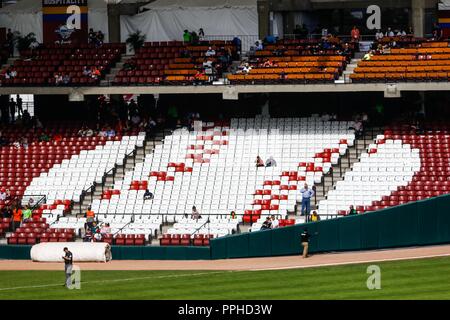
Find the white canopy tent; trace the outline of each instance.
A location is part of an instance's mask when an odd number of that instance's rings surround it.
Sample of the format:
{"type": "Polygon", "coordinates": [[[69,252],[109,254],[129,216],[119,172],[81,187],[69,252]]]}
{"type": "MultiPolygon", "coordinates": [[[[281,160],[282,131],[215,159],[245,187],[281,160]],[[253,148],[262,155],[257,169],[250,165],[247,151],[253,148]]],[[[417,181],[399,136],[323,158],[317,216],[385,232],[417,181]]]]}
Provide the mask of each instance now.
{"type": "Polygon", "coordinates": [[[196,31],[203,27],[206,36],[256,36],[258,33],[258,22],[257,5],[256,0],[158,0],[142,7],[141,10],[148,10],[133,16],[121,16],[121,40],[125,41],[130,33],[140,30],[146,35],[146,41],[161,41],[182,40],[183,30],[196,31]]]}
{"type": "MultiPolygon", "coordinates": [[[[42,7],[42,1],[38,0],[20,0],[15,4],[9,5],[0,9],[0,27],[11,28],[12,31],[19,31],[20,33],[25,35],[31,32],[35,33],[38,42],[43,42],[43,36],[42,7]]],[[[88,5],[89,5],[88,22],[89,28],[92,28],[96,31],[101,30],[105,35],[105,42],[108,42],[108,24],[107,5],[104,0],[89,0],[88,5]]]]}
{"type": "Polygon", "coordinates": [[[0,27],[9,28],[13,31],[19,31],[20,33],[25,35],[33,32],[36,36],[37,42],[42,42],[43,38],[42,9],[41,1],[33,0],[21,0],[15,4],[9,5],[0,9],[0,27]]]}

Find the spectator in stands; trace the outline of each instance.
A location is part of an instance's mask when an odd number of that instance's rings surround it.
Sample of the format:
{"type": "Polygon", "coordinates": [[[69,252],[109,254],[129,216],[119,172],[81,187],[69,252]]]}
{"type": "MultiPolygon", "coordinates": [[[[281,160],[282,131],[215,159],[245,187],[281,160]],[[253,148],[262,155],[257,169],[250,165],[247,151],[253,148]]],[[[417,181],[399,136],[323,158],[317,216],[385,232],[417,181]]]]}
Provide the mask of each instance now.
{"type": "Polygon", "coordinates": [[[264,39],[264,41],[263,39],[264,44],[275,44],[277,40],[275,36],[271,35],[267,35],[264,39]]]}
{"type": "Polygon", "coordinates": [[[91,228],[93,224],[95,219],[95,215],[94,210],[93,212],[90,205],[88,208],[88,209],[85,214],[86,222],[86,227],[90,229],[91,228]]]}
{"type": "Polygon", "coordinates": [[[313,197],[315,193],[314,190],[310,189],[309,190],[308,184],[304,183],[304,188],[300,190],[300,192],[302,195],[301,215],[308,215],[310,211],[310,205],[311,197],[313,197]]]}
{"type": "Polygon", "coordinates": [[[44,131],[44,134],[43,132],[39,138],[39,141],[42,142],[49,142],[50,140],[49,134],[48,136],[44,131]]]}
{"type": "Polygon", "coordinates": [[[88,42],[91,44],[95,44],[96,42],[96,34],[92,28],[90,28],[89,31],[88,38],[88,42]]]}
{"type": "Polygon", "coordinates": [[[86,66],[84,66],[83,69],[82,74],[83,72],[83,75],[88,77],[91,76],[91,70],[86,66]]]}
{"type": "Polygon", "coordinates": [[[70,83],[71,79],[69,75],[70,74],[65,73],[67,74],[64,74],[63,79],[63,83],[64,85],[68,85],[70,83]]]}
{"type": "Polygon", "coordinates": [[[314,210],[311,216],[311,221],[313,222],[320,221],[320,216],[316,213],[318,212],[314,210]]]}
{"type": "Polygon", "coordinates": [[[94,241],[99,242],[101,242],[103,239],[103,234],[102,236],[101,232],[99,228],[97,228],[95,233],[93,233],[93,235],[94,241]]]}
{"type": "Polygon", "coordinates": [[[348,215],[356,215],[357,213],[357,212],[353,205],[351,205],[348,212],[348,215]]]}
{"type": "Polygon", "coordinates": [[[104,34],[99,30],[96,35],[96,45],[99,46],[103,45],[104,39],[104,34]]]}
{"type": "Polygon", "coordinates": [[[89,229],[90,229],[91,232],[94,236],[96,234],[99,228],[98,227],[96,222],[95,221],[93,222],[92,223],[89,229]]]}
{"type": "Polygon", "coordinates": [[[256,51],[260,51],[264,49],[263,46],[263,45],[260,41],[256,41],[255,44],[255,49],[256,51]]]}
{"type": "Polygon", "coordinates": [[[61,134],[60,133],[56,133],[53,137],[53,141],[57,143],[61,142],[63,138],[61,134]]]}
{"type": "Polygon", "coordinates": [[[404,37],[408,34],[405,33],[407,32],[403,30],[398,30],[396,34],[396,36],[404,37]]]}
{"type": "Polygon", "coordinates": [[[13,147],[17,149],[19,149],[21,146],[21,141],[19,140],[15,140],[12,144],[13,147]]]}
{"type": "Polygon", "coordinates": [[[364,61],[368,61],[372,59],[370,58],[372,58],[374,54],[373,50],[369,50],[363,57],[362,60],[364,61]]]}
{"type": "Polygon", "coordinates": [[[208,49],[205,54],[206,58],[207,57],[215,56],[216,55],[216,51],[213,49],[211,48],[213,47],[208,47],[208,49]]]}
{"type": "Polygon", "coordinates": [[[192,31],[191,34],[191,43],[194,44],[198,44],[199,40],[199,38],[198,34],[194,31],[192,31]]]}
{"type": "Polygon", "coordinates": [[[109,223],[105,223],[102,227],[100,231],[102,235],[107,235],[111,234],[111,228],[109,223]]]}
{"type": "Polygon", "coordinates": [[[0,201],[6,201],[8,197],[7,191],[6,188],[2,187],[0,190],[0,201]]]}
{"type": "Polygon", "coordinates": [[[288,77],[284,70],[282,72],[281,70],[280,77],[280,82],[282,83],[286,82],[284,81],[287,80],[287,76],[288,77]]]}
{"type": "Polygon", "coordinates": [[[271,217],[267,217],[265,221],[263,223],[260,230],[264,230],[271,229],[272,221],[271,222],[271,217]]]}
{"type": "Polygon", "coordinates": [[[205,36],[205,34],[203,28],[200,28],[198,32],[198,36],[200,40],[203,40],[205,36]]]}
{"type": "Polygon", "coordinates": [[[192,210],[191,219],[197,220],[201,218],[201,216],[196,207],[194,206],[193,205],[192,210]]]}
{"type": "Polygon", "coordinates": [[[10,206],[5,206],[2,210],[1,214],[2,218],[6,218],[10,219],[13,215],[12,210],[10,206]]]}
{"type": "Polygon", "coordinates": [[[109,126],[106,132],[106,136],[110,138],[113,137],[117,136],[116,135],[116,133],[114,129],[110,127],[109,126]]]}
{"type": "Polygon", "coordinates": [[[92,242],[93,236],[92,232],[90,232],[92,231],[88,229],[85,233],[84,237],[83,238],[83,242],[92,242]]]}
{"type": "Polygon", "coordinates": [[[353,42],[359,42],[360,40],[360,33],[359,29],[355,26],[354,26],[351,32],[351,38],[353,42]]]}
{"type": "Polygon", "coordinates": [[[146,190],[143,197],[145,201],[146,200],[150,200],[154,199],[154,197],[153,193],[150,192],[149,189],[146,189],[146,190]]]}
{"type": "Polygon", "coordinates": [[[58,85],[62,84],[63,82],[63,78],[61,74],[57,73],[54,76],[55,80],[55,84],[58,85]]]}
{"type": "Polygon", "coordinates": [[[15,230],[19,227],[22,220],[22,209],[19,207],[21,206],[15,206],[13,210],[13,230],[15,230]]]}
{"type": "Polygon", "coordinates": [[[271,229],[275,229],[279,227],[279,221],[274,214],[273,216],[272,214],[271,219],[271,229]]]}
{"type": "Polygon", "coordinates": [[[30,207],[28,206],[26,206],[22,213],[23,215],[23,222],[27,222],[31,221],[32,217],[32,211],[30,207]]]}
{"type": "Polygon", "coordinates": [[[391,28],[389,26],[386,33],[386,37],[394,37],[395,35],[391,28]]]}
{"type": "Polygon", "coordinates": [[[384,36],[383,31],[382,33],[380,29],[378,29],[375,35],[375,38],[376,40],[380,40],[384,38],[384,36]]]}
{"type": "Polygon", "coordinates": [[[20,143],[23,148],[27,149],[29,145],[28,143],[28,139],[25,137],[23,137],[20,142],[20,143]]]}
{"type": "Polygon", "coordinates": [[[101,75],[100,69],[95,66],[94,65],[91,69],[91,77],[94,79],[98,79],[101,75]]]}
{"type": "Polygon", "coordinates": [[[438,23],[434,23],[432,31],[432,36],[433,40],[439,40],[441,39],[443,35],[443,31],[439,24],[438,23]]]}
{"type": "Polygon", "coordinates": [[[107,137],[107,130],[103,129],[101,129],[98,134],[98,136],[103,137],[107,137]]]}
{"type": "Polygon", "coordinates": [[[236,219],[237,217],[235,211],[231,211],[230,215],[230,219],[236,219]]]}
{"type": "Polygon", "coordinates": [[[9,140],[5,137],[3,135],[1,131],[0,132],[0,146],[5,146],[9,144],[9,140]]]}
{"type": "Polygon", "coordinates": [[[236,48],[236,55],[232,58],[236,60],[237,60],[241,52],[241,48],[242,44],[241,39],[236,36],[235,36],[232,41],[232,43],[236,48]]]}
{"type": "Polygon", "coordinates": [[[191,35],[188,30],[184,30],[183,39],[184,42],[187,43],[191,43],[191,35]]]}
{"type": "Polygon", "coordinates": [[[256,163],[256,167],[264,167],[264,163],[262,159],[261,160],[260,156],[257,156],[255,163],[256,163]]]}
{"type": "Polygon", "coordinates": [[[274,160],[273,156],[270,156],[266,161],[266,167],[276,167],[277,165],[276,161],[274,160]]]}

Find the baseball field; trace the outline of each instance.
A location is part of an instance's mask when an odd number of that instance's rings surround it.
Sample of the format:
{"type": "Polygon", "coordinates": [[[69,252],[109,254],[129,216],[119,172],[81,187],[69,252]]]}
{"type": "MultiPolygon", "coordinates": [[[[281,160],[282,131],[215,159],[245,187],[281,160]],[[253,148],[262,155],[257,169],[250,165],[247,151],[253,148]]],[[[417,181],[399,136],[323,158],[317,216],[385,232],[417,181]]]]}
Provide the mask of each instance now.
{"type": "Polygon", "coordinates": [[[81,289],[69,290],[63,287],[64,279],[63,269],[59,271],[0,271],[0,299],[181,299],[298,299],[450,299],[450,257],[441,257],[412,260],[392,261],[376,263],[381,269],[381,289],[369,290],[366,283],[368,278],[367,267],[373,263],[368,263],[282,270],[258,271],[242,271],[238,270],[224,271],[123,271],[99,270],[81,271],[81,289]]]}

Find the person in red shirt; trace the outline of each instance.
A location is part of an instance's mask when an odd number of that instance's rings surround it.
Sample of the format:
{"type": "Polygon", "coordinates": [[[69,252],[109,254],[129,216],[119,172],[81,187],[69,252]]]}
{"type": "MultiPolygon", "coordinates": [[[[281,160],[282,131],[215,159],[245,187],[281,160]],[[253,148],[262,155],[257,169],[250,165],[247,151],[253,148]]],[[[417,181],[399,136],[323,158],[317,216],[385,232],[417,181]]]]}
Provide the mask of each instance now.
{"type": "Polygon", "coordinates": [[[352,41],[357,42],[359,42],[360,38],[360,33],[359,29],[355,26],[354,26],[351,32],[351,35],[352,41]]]}

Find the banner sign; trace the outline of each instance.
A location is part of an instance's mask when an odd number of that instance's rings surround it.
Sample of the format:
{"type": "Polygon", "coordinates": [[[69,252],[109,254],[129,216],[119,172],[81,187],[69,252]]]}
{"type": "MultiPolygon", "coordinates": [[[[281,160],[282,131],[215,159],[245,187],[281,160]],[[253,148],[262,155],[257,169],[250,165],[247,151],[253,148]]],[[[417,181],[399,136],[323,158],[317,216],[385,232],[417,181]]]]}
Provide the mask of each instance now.
{"type": "Polygon", "coordinates": [[[87,43],[88,37],[88,0],[42,0],[43,26],[43,33],[44,43],[87,43]]]}

